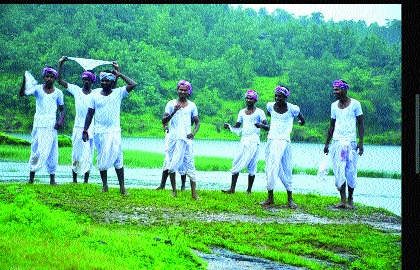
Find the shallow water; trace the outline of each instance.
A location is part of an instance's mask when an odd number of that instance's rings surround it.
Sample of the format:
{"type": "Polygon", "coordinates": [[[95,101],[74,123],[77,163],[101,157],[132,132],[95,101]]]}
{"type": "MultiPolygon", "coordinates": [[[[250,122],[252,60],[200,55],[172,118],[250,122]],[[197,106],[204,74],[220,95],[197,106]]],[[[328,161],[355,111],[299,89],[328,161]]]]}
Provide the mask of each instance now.
{"type": "MultiPolygon", "coordinates": [[[[357,180],[357,186],[354,192],[354,202],[386,209],[401,217],[401,180],[396,179],[359,177],[357,180]]],[[[321,195],[336,196],[339,198],[339,194],[334,184],[334,176],[329,176],[323,181],[312,175],[293,175],[293,194],[301,194],[316,193],[321,195]]],[[[147,188],[154,189],[160,184],[162,169],[125,168],[125,184],[127,188],[147,188]]],[[[230,187],[231,177],[231,172],[211,172],[197,171],[197,188],[199,194],[199,190],[216,190],[227,189],[230,187]]],[[[0,162],[0,181],[4,181],[27,182],[29,174],[28,163],[10,162],[0,162]]],[[[59,183],[68,183],[72,182],[71,166],[65,166],[59,165],[56,174],[56,181],[59,183]]],[[[253,191],[266,191],[265,173],[257,173],[253,187],[253,191]]],[[[247,188],[247,173],[240,173],[236,188],[236,192],[245,192],[247,188]]],[[[35,177],[39,179],[41,183],[49,184],[49,176],[44,168],[37,172],[35,177]]],[[[108,169],[109,186],[118,187],[118,183],[115,170],[108,169]]],[[[93,183],[101,184],[100,176],[98,171],[94,169],[88,182],[93,183]]],[[[277,181],[275,191],[285,191],[281,181],[277,181]]],[[[180,178],[177,174],[177,187],[180,188],[180,178]]],[[[166,188],[170,189],[170,183],[168,178],[166,188]]],[[[186,188],[190,188],[189,181],[187,181],[186,188]]],[[[78,182],[83,182],[81,175],[78,182]]]]}

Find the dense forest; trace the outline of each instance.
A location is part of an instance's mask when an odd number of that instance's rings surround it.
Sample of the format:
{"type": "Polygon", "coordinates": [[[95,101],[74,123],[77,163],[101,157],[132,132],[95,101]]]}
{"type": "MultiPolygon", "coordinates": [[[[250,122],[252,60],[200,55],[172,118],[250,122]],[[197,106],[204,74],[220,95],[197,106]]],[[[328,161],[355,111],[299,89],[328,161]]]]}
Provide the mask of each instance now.
{"type": "MultiPolygon", "coordinates": [[[[259,92],[259,99],[256,105],[264,110],[267,102],[273,101],[275,85],[285,85],[291,92],[288,102],[298,104],[308,124],[302,127],[295,125],[292,136],[294,141],[324,142],[330,116],[330,104],[335,100],[332,91],[332,80],[341,78],[350,84],[349,96],[357,99],[361,102],[364,114],[366,132],[365,143],[378,144],[401,144],[401,20],[391,20],[385,27],[374,23],[368,26],[364,21],[325,21],[321,12],[297,18],[280,8],[270,14],[263,8],[258,11],[242,7],[234,8],[227,4],[121,4],[117,5],[31,4],[5,4],[0,6],[1,75],[0,130],[7,132],[21,132],[30,133],[35,109],[34,97],[19,97],[18,93],[25,69],[32,73],[38,81],[42,83],[41,70],[47,65],[57,67],[60,56],[85,58],[118,62],[121,72],[135,80],[139,84],[122,103],[121,123],[124,136],[163,137],[161,118],[167,101],[177,97],[176,84],[181,78],[190,81],[193,87],[191,98],[198,106],[201,128],[196,137],[200,139],[231,139],[237,136],[222,129],[224,121],[234,125],[239,110],[245,106],[244,92],[251,88],[259,92]]],[[[74,61],[66,61],[63,70],[63,78],[70,83],[81,85],[82,67],[74,61]]],[[[65,92],[66,126],[62,133],[71,134],[74,116],[74,98],[57,83],[57,87],[65,92]]],[[[104,65],[94,69],[96,73],[113,67],[104,65]]],[[[123,80],[118,80],[118,86],[123,85],[123,80]]]]}

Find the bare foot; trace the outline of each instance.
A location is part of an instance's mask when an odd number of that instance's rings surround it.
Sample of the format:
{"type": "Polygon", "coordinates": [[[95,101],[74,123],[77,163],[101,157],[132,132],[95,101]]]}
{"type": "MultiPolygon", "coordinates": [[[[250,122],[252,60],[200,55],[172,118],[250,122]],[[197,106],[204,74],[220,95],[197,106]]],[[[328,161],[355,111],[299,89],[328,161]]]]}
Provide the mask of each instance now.
{"type": "Polygon", "coordinates": [[[223,193],[228,194],[233,194],[236,192],[233,190],[229,189],[227,190],[222,190],[223,193]]]}
{"type": "Polygon", "coordinates": [[[274,201],[268,199],[260,203],[260,205],[265,206],[271,205],[274,204],[274,201]]]}
{"type": "Polygon", "coordinates": [[[342,202],[340,202],[332,206],[335,208],[339,208],[342,209],[347,208],[346,204],[342,202]]]}
{"type": "Polygon", "coordinates": [[[353,200],[349,200],[348,203],[348,208],[352,210],[356,209],[355,208],[353,200]]]}
{"type": "Polygon", "coordinates": [[[288,202],[288,207],[291,209],[296,209],[297,207],[297,206],[293,201],[289,201],[291,202],[288,202]]]}
{"type": "Polygon", "coordinates": [[[130,195],[129,191],[128,193],[125,189],[121,190],[120,189],[120,193],[124,195],[130,195]]]}
{"type": "Polygon", "coordinates": [[[201,200],[201,198],[196,194],[191,196],[193,197],[192,198],[196,200],[201,200]]]}

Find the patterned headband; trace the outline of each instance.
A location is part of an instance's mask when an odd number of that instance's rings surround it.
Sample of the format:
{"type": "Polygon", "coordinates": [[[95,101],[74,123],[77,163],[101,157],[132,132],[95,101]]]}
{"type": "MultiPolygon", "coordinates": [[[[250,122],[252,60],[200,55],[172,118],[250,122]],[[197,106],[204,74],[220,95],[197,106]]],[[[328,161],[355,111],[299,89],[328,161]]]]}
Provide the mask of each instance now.
{"type": "Polygon", "coordinates": [[[275,89],[275,93],[281,93],[285,95],[287,97],[291,96],[290,95],[290,91],[285,87],[281,86],[277,86],[275,89]]]}
{"type": "Polygon", "coordinates": [[[186,86],[188,91],[188,94],[191,95],[192,91],[192,87],[190,83],[191,82],[189,82],[185,80],[180,80],[182,81],[179,81],[177,85],[177,89],[179,89],[180,86],[186,86]]]}
{"type": "Polygon", "coordinates": [[[106,79],[110,81],[114,81],[116,80],[116,76],[111,73],[103,72],[101,72],[99,76],[101,81],[104,79],[106,79]]]}
{"type": "Polygon", "coordinates": [[[58,72],[54,69],[50,67],[45,67],[42,72],[42,76],[44,77],[45,76],[47,72],[49,72],[53,73],[55,77],[58,77],[58,72]]]}
{"type": "Polygon", "coordinates": [[[96,81],[96,75],[93,73],[89,71],[86,71],[82,73],[82,79],[85,78],[90,78],[93,82],[94,84],[96,81]]]}
{"type": "Polygon", "coordinates": [[[245,94],[245,98],[249,97],[250,98],[254,99],[256,101],[258,100],[258,96],[257,92],[251,89],[249,89],[245,94]]]}
{"type": "Polygon", "coordinates": [[[333,83],[333,87],[338,87],[338,88],[347,90],[349,89],[349,85],[341,80],[335,80],[333,83]]]}

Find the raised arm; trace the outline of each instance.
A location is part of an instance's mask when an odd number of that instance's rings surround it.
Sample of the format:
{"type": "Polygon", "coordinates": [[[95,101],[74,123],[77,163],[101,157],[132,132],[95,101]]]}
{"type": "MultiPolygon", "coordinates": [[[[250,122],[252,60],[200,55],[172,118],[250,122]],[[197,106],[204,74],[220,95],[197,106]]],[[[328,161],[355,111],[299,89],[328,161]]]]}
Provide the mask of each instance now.
{"type": "Polygon", "coordinates": [[[58,75],[57,82],[65,88],[68,88],[68,82],[64,81],[62,78],[62,66],[64,62],[68,60],[68,58],[67,56],[63,56],[59,59],[58,68],[58,75]]]}
{"type": "Polygon", "coordinates": [[[119,77],[121,77],[127,85],[126,88],[127,92],[130,92],[136,87],[137,83],[133,80],[127,76],[119,72],[119,71],[115,69],[111,72],[118,78],[119,77]]]}
{"type": "Polygon", "coordinates": [[[21,97],[25,96],[25,92],[26,78],[24,74],[23,77],[23,78],[21,86],[19,93],[20,98],[21,97]]]}

